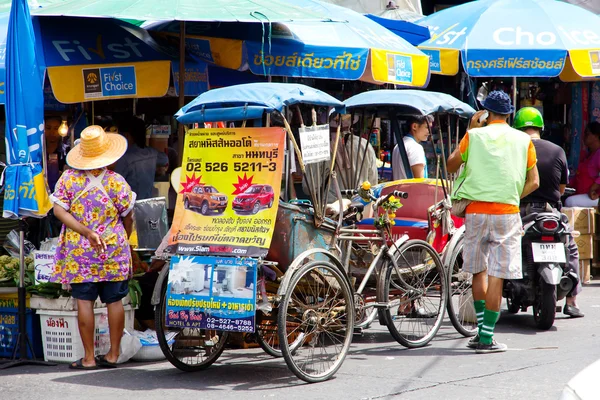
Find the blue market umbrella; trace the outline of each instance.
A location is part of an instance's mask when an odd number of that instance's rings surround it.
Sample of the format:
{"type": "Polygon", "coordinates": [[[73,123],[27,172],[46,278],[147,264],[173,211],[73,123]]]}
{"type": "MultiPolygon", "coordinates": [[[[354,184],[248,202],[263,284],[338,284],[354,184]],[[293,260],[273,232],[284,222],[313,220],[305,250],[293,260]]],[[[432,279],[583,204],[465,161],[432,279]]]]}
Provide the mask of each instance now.
{"type": "MultiPolygon", "coordinates": [[[[29,216],[41,217],[46,214],[50,207],[44,176],[42,163],[43,151],[43,67],[39,64],[40,57],[36,53],[34,27],[30,16],[27,0],[13,0],[8,27],[6,67],[6,102],[5,106],[6,120],[6,134],[7,166],[5,173],[4,218],[14,218],[29,216]]],[[[26,321],[25,306],[26,294],[24,284],[24,225],[21,220],[20,229],[20,277],[18,290],[19,310],[19,338],[13,352],[13,361],[1,366],[6,367],[27,364],[43,364],[45,363],[27,359],[29,349],[33,357],[31,344],[26,333],[26,321]],[[20,360],[16,360],[18,348],[20,352],[20,360]]]]}
{"type": "Polygon", "coordinates": [[[49,196],[44,178],[43,163],[43,145],[44,113],[43,90],[44,68],[41,57],[36,50],[36,39],[33,25],[26,0],[13,0],[8,27],[6,50],[6,81],[5,85],[6,99],[5,109],[6,117],[6,137],[7,165],[5,175],[4,218],[17,218],[21,216],[44,217],[50,208],[49,196]]]}

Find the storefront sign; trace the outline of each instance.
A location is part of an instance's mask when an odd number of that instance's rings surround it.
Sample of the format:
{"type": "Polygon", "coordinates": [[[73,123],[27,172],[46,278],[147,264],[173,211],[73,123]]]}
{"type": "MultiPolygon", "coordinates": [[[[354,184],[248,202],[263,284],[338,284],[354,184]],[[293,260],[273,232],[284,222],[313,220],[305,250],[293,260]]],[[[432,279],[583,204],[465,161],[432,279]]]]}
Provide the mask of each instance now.
{"type": "Polygon", "coordinates": [[[46,251],[34,251],[34,258],[35,280],[41,283],[48,282],[51,274],[54,267],[54,263],[55,253],[46,251]]]}
{"type": "Polygon", "coordinates": [[[91,98],[116,97],[125,96],[133,96],[137,94],[136,74],[134,66],[123,66],[121,67],[93,68],[83,69],[84,89],[84,95],[86,99],[91,98]]]}
{"type": "Polygon", "coordinates": [[[186,132],[181,177],[181,189],[177,202],[169,243],[171,252],[184,255],[222,255],[252,257],[265,257],[268,251],[275,223],[281,186],[285,131],[281,128],[228,128],[222,129],[196,129],[186,132]]]}
{"type": "Polygon", "coordinates": [[[254,332],[257,272],[257,261],[253,259],[244,259],[229,257],[209,257],[197,256],[193,257],[177,256],[172,258],[168,277],[166,315],[166,325],[171,327],[209,329],[237,332],[254,332]]]}
{"type": "Polygon", "coordinates": [[[326,125],[303,127],[299,129],[300,141],[301,142],[302,156],[304,163],[307,164],[330,160],[330,139],[329,126],[327,123],[326,125]]]}

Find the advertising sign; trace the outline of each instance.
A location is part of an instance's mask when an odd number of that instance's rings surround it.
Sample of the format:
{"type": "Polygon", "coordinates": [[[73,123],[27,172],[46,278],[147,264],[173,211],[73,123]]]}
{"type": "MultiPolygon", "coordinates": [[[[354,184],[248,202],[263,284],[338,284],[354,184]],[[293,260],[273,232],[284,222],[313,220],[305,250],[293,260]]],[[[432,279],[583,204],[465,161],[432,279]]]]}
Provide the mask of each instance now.
{"type": "Polygon", "coordinates": [[[173,234],[169,240],[169,249],[171,253],[186,255],[204,255],[256,257],[265,257],[268,251],[275,223],[281,186],[285,132],[282,128],[192,129],[186,133],[182,166],[180,191],[171,230],[173,234]]]}
{"type": "Polygon", "coordinates": [[[171,327],[186,328],[211,329],[223,331],[242,332],[254,332],[257,272],[257,261],[253,259],[243,259],[231,257],[181,256],[172,257],[168,276],[166,318],[166,325],[171,327]]]}
{"type": "Polygon", "coordinates": [[[135,66],[123,66],[121,67],[93,68],[83,69],[84,87],[84,94],[85,98],[99,98],[108,97],[129,96],[136,95],[137,91],[135,66]]]}

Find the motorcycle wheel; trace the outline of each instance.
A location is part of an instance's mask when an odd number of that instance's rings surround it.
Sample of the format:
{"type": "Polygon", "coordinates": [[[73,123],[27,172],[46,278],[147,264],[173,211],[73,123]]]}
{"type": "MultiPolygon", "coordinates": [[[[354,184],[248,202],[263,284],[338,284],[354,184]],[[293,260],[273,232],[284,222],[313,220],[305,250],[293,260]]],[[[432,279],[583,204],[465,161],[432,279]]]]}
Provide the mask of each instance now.
{"type": "Polygon", "coordinates": [[[541,278],[539,278],[536,296],[537,298],[533,308],[534,318],[537,328],[543,330],[549,330],[553,325],[555,318],[557,297],[556,299],[556,287],[547,283],[541,278]]]}

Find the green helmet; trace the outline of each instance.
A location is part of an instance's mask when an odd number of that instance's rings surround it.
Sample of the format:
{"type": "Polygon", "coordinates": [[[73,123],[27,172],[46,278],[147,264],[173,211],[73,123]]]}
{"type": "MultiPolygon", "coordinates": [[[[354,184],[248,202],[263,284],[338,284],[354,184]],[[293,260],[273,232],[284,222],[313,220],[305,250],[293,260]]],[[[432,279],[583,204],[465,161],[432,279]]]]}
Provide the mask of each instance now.
{"type": "Polygon", "coordinates": [[[514,129],[522,129],[526,128],[531,127],[542,129],[544,128],[544,123],[542,115],[539,110],[533,107],[523,107],[516,113],[513,125],[514,129]]]}

